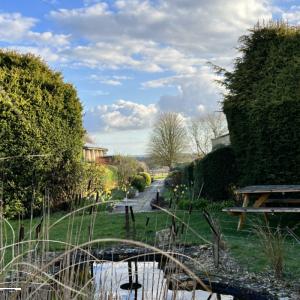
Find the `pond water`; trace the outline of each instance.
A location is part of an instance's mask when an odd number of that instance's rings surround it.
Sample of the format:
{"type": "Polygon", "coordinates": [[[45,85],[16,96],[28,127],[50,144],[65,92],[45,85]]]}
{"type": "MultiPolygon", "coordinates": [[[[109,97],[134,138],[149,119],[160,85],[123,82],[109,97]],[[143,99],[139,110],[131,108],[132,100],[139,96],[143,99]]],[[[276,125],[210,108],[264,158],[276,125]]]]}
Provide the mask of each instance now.
{"type": "Polygon", "coordinates": [[[168,281],[165,277],[163,270],[158,268],[158,262],[139,262],[135,263],[121,262],[106,262],[101,264],[94,264],[93,268],[96,291],[95,295],[95,300],[98,299],[104,300],[108,299],[127,300],[192,300],[190,299],[205,300],[209,299],[212,300],[220,299],[225,300],[232,300],[233,296],[222,295],[218,297],[214,293],[212,296],[208,293],[204,291],[198,290],[193,291],[177,290],[176,291],[168,289],[168,281]],[[137,266],[138,272],[134,271],[137,266]],[[133,287],[133,289],[128,288],[128,286],[133,287]]]}

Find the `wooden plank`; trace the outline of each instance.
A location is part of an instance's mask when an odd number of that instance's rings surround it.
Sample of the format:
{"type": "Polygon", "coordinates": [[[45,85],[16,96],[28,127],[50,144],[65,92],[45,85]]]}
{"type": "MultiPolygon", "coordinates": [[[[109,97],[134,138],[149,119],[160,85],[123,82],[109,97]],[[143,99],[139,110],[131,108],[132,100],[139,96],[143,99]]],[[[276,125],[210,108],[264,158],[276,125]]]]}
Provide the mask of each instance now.
{"type": "Polygon", "coordinates": [[[257,208],[263,205],[267,200],[270,194],[271,193],[265,193],[261,195],[255,202],[253,206],[255,208],[257,208]]]}
{"type": "Polygon", "coordinates": [[[249,193],[247,194],[267,193],[285,193],[300,192],[300,185],[256,185],[252,186],[247,186],[237,190],[236,193],[238,194],[242,194],[249,193]]]}
{"type": "MultiPolygon", "coordinates": [[[[243,213],[239,216],[239,220],[237,230],[240,230],[242,227],[244,223],[246,218],[246,214],[244,213],[243,213]]],[[[246,208],[248,206],[249,202],[249,196],[248,194],[244,194],[243,204],[243,208],[246,208]]]]}
{"type": "Polygon", "coordinates": [[[283,199],[269,199],[271,198],[267,199],[266,203],[270,203],[283,204],[300,204],[300,199],[285,198],[283,199]]]}
{"type": "Polygon", "coordinates": [[[228,208],[222,209],[223,212],[238,213],[244,213],[251,212],[256,213],[265,212],[269,213],[276,212],[299,213],[300,211],[300,207],[261,207],[257,208],[251,207],[230,207],[232,208],[228,208]]]}

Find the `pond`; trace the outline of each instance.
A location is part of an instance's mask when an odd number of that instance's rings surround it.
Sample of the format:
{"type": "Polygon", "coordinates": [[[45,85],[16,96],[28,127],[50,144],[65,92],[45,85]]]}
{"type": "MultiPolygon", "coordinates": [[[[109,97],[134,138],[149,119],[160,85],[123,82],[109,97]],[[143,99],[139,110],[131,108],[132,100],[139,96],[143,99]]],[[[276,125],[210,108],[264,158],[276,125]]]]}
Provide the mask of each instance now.
{"type": "Polygon", "coordinates": [[[159,268],[159,262],[107,262],[99,264],[94,264],[93,268],[96,292],[95,295],[95,299],[108,300],[108,299],[125,300],[192,300],[190,299],[205,300],[209,299],[212,300],[219,299],[226,300],[233,300],[232,296],[211,294],[204,291],[198,290],[191,291],[183,290],[172,290],[168,288],[169,286],[168,276],[166,276],[163,270],[159,268]]]}

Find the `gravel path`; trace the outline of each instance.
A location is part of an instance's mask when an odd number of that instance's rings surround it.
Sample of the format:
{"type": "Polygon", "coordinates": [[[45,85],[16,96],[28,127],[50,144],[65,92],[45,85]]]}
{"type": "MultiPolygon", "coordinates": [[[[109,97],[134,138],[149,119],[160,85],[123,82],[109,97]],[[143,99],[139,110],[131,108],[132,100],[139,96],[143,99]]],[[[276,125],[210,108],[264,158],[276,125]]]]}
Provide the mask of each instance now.
{"type": "MultiPolygon", "coordinates": [[[[137,197],[133,199],[129,199],[127,202],[127,205],[133,207],[133,211],[138,212],[143,212],[152,211],[150,204],[151,200],[156,197],[156,194],[158,189],[162,190],[164,184],[164,180],[157,180],[152,183],[150,187],[146,188],[145,192],[140,193],[137,197]]],[[[116,206],[114,210],[115,213],[124,213],[125,210],[124,207],[126,205],[126,200],[125,202],[124,200],[119,202],[116,206]]]]}

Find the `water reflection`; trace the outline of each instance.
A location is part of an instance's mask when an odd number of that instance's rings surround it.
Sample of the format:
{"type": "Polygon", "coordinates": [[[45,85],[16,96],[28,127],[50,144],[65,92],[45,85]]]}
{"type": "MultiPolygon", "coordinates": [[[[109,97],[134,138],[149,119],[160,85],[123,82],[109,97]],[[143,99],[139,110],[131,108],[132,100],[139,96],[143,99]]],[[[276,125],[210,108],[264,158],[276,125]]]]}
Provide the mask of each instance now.
{"type": "Polygon", "coordinates": [[[157,262],[106,262],[108,263],[96,264],[93,266],[93,270],[95,277],[95,288],[96,286],[95,300],[98,299],[104,300],[108,299],[123,300],[192,300],[190,299],[205,300],[209,299],[212,300],[220,299],[225,300],[232,300],[233,296],[223,296],[211,295],[204,291],[199,290],[193,291],[174,291],[168,289],[168,279],[165,278],[163,270],[159,269],[157,262]]]}

